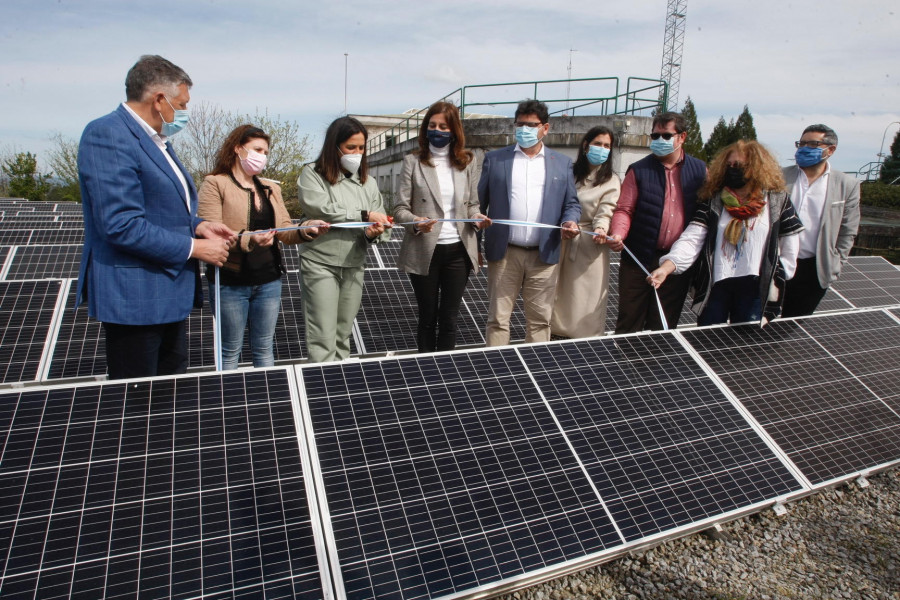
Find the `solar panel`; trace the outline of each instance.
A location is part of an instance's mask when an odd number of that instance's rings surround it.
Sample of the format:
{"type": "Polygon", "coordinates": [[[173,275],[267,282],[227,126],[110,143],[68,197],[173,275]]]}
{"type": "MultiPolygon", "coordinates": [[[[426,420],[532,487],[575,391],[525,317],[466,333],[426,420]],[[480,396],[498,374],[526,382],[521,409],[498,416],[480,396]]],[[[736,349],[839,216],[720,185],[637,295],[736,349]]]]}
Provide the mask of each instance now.
{"type": "MultiPolygon", "coordinates": [[[[487,267],[483,267],[477,274],[470,275],[463,297],[464,307],[475,324],[474,329],[482,335],[482,341],[477,343],[484,343],[482,334],[486,331],[486,327],[489,304],[487,267]]],[[[520,295],[510,316],[510,343],[524,341],[526,333],[526,322],[524,312],[524,303],[520,295]]]]}
{"type": "Polygon", "coordinates": [[[189,369],[193,369],[205,367],[213,367],[215,363],[215,330],[213,314],[209,301],[212,291],[209,287],[207,278],[203,275],[201,278],[204,301],[202,308],[193,308],[186,321],[189,358],[189,369]]]}
{"type": "Polygon", "coordinates": [[[49,379],[101,376],[107,372],[105,340],[100,322],[89,318],[86,304],[76,309],[77,280],[72,279],[69,284],[66,302],[63,306],[60,322],[47,375],[49,379]]]}
{"type": "Polygon", "coordinates": [[[281,247],[282,261],[285,271],[290,272],[294,272],[299,271],[300,267],[299,260],[299,245],[286,245],[282,244],[281,247]]]}
{"type": "Polygon", "coordinates": [[[251,597],[305,598],[325,596],[315,543],[317,525],[310,517],[313,505],[307,495],[292,404],[291,382],[285,369],[223,375],[191,376],[74,387],[36,389],[0,396],[0,437],[3,441],[0,474],[0,586],[5,597],[55,598],[60,597],[222,598],[251,597]]]}
{"type": "Polygon", "coordinates": [[[57,278],[77,278],[78,274],[83,246],[78,245],[38,246],[22,246],[16,247],[5,278],[7,280],[19,280],[57,278]]]}
{"type": "Polygon", "coordinates": [[[42,281],[10,282],[0,282],[0,383],[36,380],[42,365],[42,359],[62,286],[62,282],[58,280],[44,280],[42,281]]]}
{"type": "MultiPolygon", "coordinates": [[[[418,306],[409,276],[404,272],[392,269],[367,269],[365,273],[364,288],[361,307],[356,318],[356,330],[359,338],[358,344],[363,354],[375,354],[393,351],[413,351],[417,349],[418,306]]],[[[483,330],[464,304],[460,309],[457,327],[457,347],[484,345],[483,330]]],[[[470,275],[470,284],[474,277],[470,275]]]]}
{"type": "Polygon", "coordinates": [[[319,482],[327,499],[328,514],[323,519],[336,546],[336,560],[348,598],[429,598],[458,593],[621,545],[621,539],[582,470],[573,462],[570,449],[513,349],[419,356],[399,360],[371,361],[305,367],[300,370],[313,431],[312,440],[321,470],[319,482]]]}
{"type": "Polygon", "coordinates": [[[11,246],[24,245],[28,244],[34,230],[30,229],[5,229],[0,226],[0,246],[11,246]]]}
{"type": "Polygon", "coordinates": [[[416,348],[416,324],[417,306],[413,289],[406,274],[395,269],[365,269],[364,285],[360,309],[356,317],[356,328],[358,332],[357,346],[363,354],[412,349],[416,348]]]}
{"type": "Polygon", "coordinates": [[[839,279],[831,285],[832,289],[855,307],[860,308],[890,306],[900,304],[900,272],[890,263],[881,257],[873,256],[852,257],[843,267],[839,279]]]}
{"type": "Polygon", "coordinates": [[[69,228],[65,229],[45,230],[34,230],[30,238],[27,243],[29,245],[61,245],[74,244],[83,245],[84,239],[84,235],[83,228],[69,228]]]}
{"type": "Polygon", "coordinates": [[[553,410],[623,535],[630,542],[716,517],[804,489],[761,436],[671,334],[655,335],[609,339],[596,338],[559,344],[524,346],[520,351],[526,366],[553,410]]]}
{"type": "Polygon", "coordinates": [[[867,312],[849,315],[827,315],[800,320],[775,321],[763,329],[753,326],[702,328],[681,333],[775,441],[813,484],[823,484],[900,459],[900,416],[879,398],[876,383],[894,389],[900,380],[896,366],[900,347],[900,325],[882,312],[867,312]],[[870,337],[878,342],[870,349],[865,345],[870,337]],[[865,364],[875,369],[871,374],[865,364]]]}
{"type": "Polygon", "coordinates": [[[400,250],[401,243],[392,241],[378,244],[377,249],[381,262],[381,266],[388,268],[396,268],[400,250]]]}

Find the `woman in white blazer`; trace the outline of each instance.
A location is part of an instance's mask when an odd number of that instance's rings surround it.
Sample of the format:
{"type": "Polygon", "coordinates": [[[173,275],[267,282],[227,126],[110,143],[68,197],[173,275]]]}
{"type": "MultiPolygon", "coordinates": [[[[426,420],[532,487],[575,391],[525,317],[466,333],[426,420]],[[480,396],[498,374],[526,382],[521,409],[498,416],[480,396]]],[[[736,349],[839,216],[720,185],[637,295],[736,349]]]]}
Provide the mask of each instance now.
{"type": "Polygon", "coordinates": [[[476,230],[489,224],[487,220],[480,223],[437,222],[437,219],[487,219],[480,213],[477,191],[478,174],[472,153],[465,149],[465,140],[458,109],[448,102],[437,102],[426,112],[419,134],[419,150],[404,158],[399,193],[394,205],[395,222],[409,224],[400,251],[397,267],[408,273],[417,298],[419,317],[417,329],[417,345],[420,352],[450,350],[455,347],[458,312],[470,272],[478,266],[476,230]]]}

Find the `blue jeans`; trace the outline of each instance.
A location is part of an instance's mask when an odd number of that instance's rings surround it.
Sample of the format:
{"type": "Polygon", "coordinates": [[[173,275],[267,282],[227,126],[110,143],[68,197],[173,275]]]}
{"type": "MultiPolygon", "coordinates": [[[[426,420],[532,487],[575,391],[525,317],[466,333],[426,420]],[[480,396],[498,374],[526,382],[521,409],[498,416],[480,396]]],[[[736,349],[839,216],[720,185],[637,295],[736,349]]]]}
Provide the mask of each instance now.
{"type": "Polygon", "coordinates": [[[704,326],[729,322],[736,323],[759,321],[761,317],[761,303],[759,285],[759,276],[745,276],[724,279],[714,284],[710,292],[707,304],[698,318],[698,325],[704,326]]]}
{"type": "MultiPolygon", "coordinates": [[[[280,308],[282,283],[280,278],[269,283],[249,286],[222,285],[220,291],[221,308],[220,312],[222,340],[223,370],[237,369],[244,338],[244,332],[249,320],[250,334],[250,343],[254,367],[274,366],[274,332],[280,308]]],[[[214,291],[210,290],[210,303],[214,310],[214,291]]]]}

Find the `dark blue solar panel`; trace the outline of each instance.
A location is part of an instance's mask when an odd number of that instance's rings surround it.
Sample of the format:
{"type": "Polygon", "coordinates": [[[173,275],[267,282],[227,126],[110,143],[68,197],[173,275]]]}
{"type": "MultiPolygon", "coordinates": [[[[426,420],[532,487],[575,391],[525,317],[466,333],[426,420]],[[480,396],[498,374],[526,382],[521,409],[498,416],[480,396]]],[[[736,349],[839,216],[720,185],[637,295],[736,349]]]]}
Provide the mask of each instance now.
{"type": "Polygon", "coordinates": [[[77,278],[82,250],[82,244],[73,245],[43,246],[21,246],[16,249],[15,253],[11,258],[11,264],[5,279],[10,280],[18,280],[56,278],[77,278]]]}
{"type": "Polygon", "coordinates": [[[622,543],[608,516],[514,350],[500,350],[303,368],[302,372],[334,539],[344,583],[349,598],[387,597],[426,598],[455,593],[602,551],[622,543]]]}
{"type": "Polygon", "coordinates": [[[43,280],[45,281],[0,282],[0,383],[36,380],[50,330],[57,301],[62,288],[62,282],[58,280],[43,280]]]}
{"type": "Polygon", "coordinates": [[[754,326],[700,329],[682,334],[814,485],[851,476],[863,470],[900,460],[900,418],[896,409],[896,390],[900,382],[900,325],[883,312],[871,312],[829,315],[793,321],[775,321],[764,329],[754,326]]]}
{"type": "Polygon", "coordinates": [[[628,542],[712,518],[803,489],[800,483],[672,335],[662,335],[590,340],[552,345],[525,346],[520,353],[552,408],[628,542]]]}
{"type": "Polygon", "coordinates": [[[34,390],[0,396],[0,574],[3,597],[109,597],[173,598],[212,597],[322,597],[323,593],[286,371],[161,379],[79,387],[34,390]]]}

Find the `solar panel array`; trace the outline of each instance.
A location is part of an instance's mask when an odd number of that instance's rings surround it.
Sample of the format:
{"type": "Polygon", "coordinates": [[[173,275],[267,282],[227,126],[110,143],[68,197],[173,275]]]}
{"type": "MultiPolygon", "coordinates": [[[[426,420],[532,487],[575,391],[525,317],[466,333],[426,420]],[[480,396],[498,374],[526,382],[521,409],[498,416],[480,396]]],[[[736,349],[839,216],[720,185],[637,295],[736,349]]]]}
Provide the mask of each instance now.
{"type": "Polygon", "coordinates": [[[833,483],[899,464],[900,318],[884,309],[775,322],[769,327],[719,327],[271,369],[25,389],[0,394],[0,593],[5,597],[232,597],[423,598],[480,596],[510,590],[785,501],[833,483]],[[783,393],[789,375],[797,394],[783,393]]]}
{"type": "MultiPolygon", "coordinates": [[[[77,276],[83,233],[79,228],[80,205],[3,200],[0,207],[0,281],[61,279],[59,289],[70,287],[67,280],[77,276]],[[62,223],[67,229],[24,229],[6,220],[7,216],[18,218],[37,214],[41,219],[56,218],[66,221],[52,221],[48,227],[57,227],[62,223]]],[[[369,245],[363,304],[352,337],[353,354],[374,355],[415,351],[417,313],[415,300],[406,275],[395,268],[403,232],[399,228],[393,232],[393,241],[369,245]]],[[[54,325],[49,332],[44,366],[36,376],[39,380],[103,375],[106,369],[99,324],[90,322],[81,308],[75,315],[64,313],[49,317],[54,325]]],[[[880,257],[853,257],[846,266],[842,277],[828,292],[819,308],[821,312],[869,306],[900,305],[900,272],[880,257]]],[[[296,361],[306,358],[305,337],[298,276],[299,258],[296,246],[283,246],[283,258],[288,274],[284,278],[281,313],[276,328],[275,355],[277,361],[296,361]]],[[[483,346],[488,305],[487,278],[483,268],[477,275],[472,275],[464,296],[459,319],[458,348],[483,346]]],[[[207,306],[192,313],[188,321],[191,369],[208,368],[214,364],[212,337],[212,319],[207,306]]],[[[612,332],[616,318],[618,253],[613,253],[611,260],[610,295],[608,306],[607,328],[612,332]]],[[[520,297],[511,316],[511,342],[519,342],[525,339],[525,321],[522,301],[520,297]]],[[[679,322],[681,326],[693,325],[696,321],[687,300],[679,322]]],[[[248,340],[242,355],[242,365],[251,363],[248,340]]],[[[75,295],[69,294],[60,304],[71,310],[75,295]]],[[[31,381],[31,371],[25,370],[21,375],[31,381]]]]}

